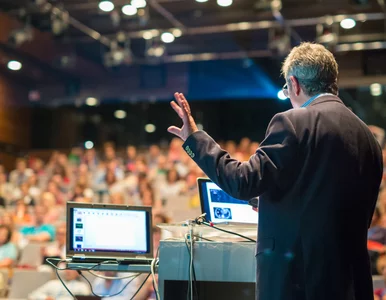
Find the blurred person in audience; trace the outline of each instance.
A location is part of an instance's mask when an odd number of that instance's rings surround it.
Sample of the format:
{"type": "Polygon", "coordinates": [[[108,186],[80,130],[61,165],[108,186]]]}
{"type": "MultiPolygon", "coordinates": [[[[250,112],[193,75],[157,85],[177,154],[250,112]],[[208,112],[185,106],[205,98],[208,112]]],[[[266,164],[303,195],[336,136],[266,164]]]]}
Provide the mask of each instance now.
{"type": "Polygon", "coordinates": [[[386,215],[386,189],[382,189],[379,194],[377,202],[377,206],[379,209],[382,216],[386,215]]]}
{"type": "Polygon", "coordinates": [[[83,149],[80,147],[73,147],[71,150],[70,154],[68,156],[68,160],[69,164],[77,166],[81,163],[81,161],[83,154],[83,149]]]}
{"type": "Polygon", "coordinates": [[[160,192],[159,190],[161,201],[165,204],[171,198],[173,198],[182,194],[185,189],[185,182],[182,181],[176,169],[172,168],[167,172],[166,177],[166,182],[160,188],[160,192]]]}
{"type": "Polygon", "coordinates": [[[90,174],[89,167],[87,164],[83,163],[81,164],[80,164],[77,170],[77,182],[85,186],[90,186],[90,185],[92,182],[92,175],[90,174]]]}
{"type": "Polygon", "coordinates": [[[16,160],[16,169],[11,172],[9,178],[9,182],[15,187],[17,187],[26,182],[27,182],[28,178],[32,175],[33,171],[31,169],[27,168],[27,163],[25,159],[21,158],[20,158],[16,160]]]}
{"type": "Polygon", "coordinates": [[[6,207],[4,206],[8,205],[12,201],[13,191],[13,186],[9,183],[7,181],[7,177],[5,173],[0,173],[0,206],[6,207]]]}
{"type": "Polygon", "coordinates": [[[386,245],[386,228],[381,226],[381,220],[382,220],[379,208],[376,208],[374,212],[370,226],[368,230],[368,239],[379,243],[383,245],[386,245]]]}
{"type": "MultiPolygon", "coordinates": [[[[239,153],[240,157],[244,158],[243,159],[243,161],[248,160],[250,156],[249,154],[251,141],[249,138],[245,137],[243,137],[240,142],[238,148],[237,152],[239,153]]],[[[257,149],[258,148],[254,149],[257,150],[257,149]]]]}
{"type": "Polygon", "coordinates": [[[67,224],[63,223],[56,227],[56,237],[55,241],[46,247],[44,249],[43,256],[48,257],[59,257],[63,259],[67,258],[66,257],[66,225],[67,224]]]}
{"type": "Polygon", "coordinates": [[[9,226],[5,225],[0,225],[0,268],[8,268],[13,266],[16,261],[18,256],[18,252],[16,246],[11,242],[12,234],[12,230],[9,226]]]}
{"type": "Polygon", "coordinates": [[[260,144],[257,142],[251,142],[249,149],[249,156],[250,156],[254,155],[256,151],[259,147],[260,144]]]}
{"type": "Polygon", "coordinates": [[[137,150],[135,146],[131,145],[129,145],[126,150],[126,154],[127,156],[125,161],[126,169],[126,170],[130,172],[134,172],[136,168],[135,163],[137,156],[137,150]]]}
{"type": "Polygon", "coordinates": [[[29,187],[29,192],[28,190],[29,196],[30,194],[33,199],[37,199],[39,198],[41,193],[41,189],[38,182],[38,177],[34,172],[29,178],[27,182],[29,187]]]}
{"type": "Polygon", "coordinates": [[[94,148],[90,149],[87,149],[83,158],[83,163],[87,165],[90,171],[91,170],[95,170],[97,167],[99,163],[96,152],[94,148]]]}
{"type": "Polygon", "coordinates": [[[70,201],[74,201],[77,197],[82,197],[84,194],[84,192],[86,188],[87,187],[83,184],[78,182],[75,186],[75,188],[74,188],[72,196],[70,197],[70,201]]]}
{"type": "Polygon", "coordinates": [[[161,151],[159,146],[155,144],[152,144],[149,148],[149,150],[147,156],[148,167],[151,169],[156,168],[158,163],[158,159],[161,154],[161,151]]]}
{"type": "MultiPolygon", "coordinates": [[[[93,288],[93,292],[98,295],[105,296],[104,299],[125,300],[131,299],[134,295],[138,288],[136,279],[132,280],[132,278],[118,278],[121,277],[130,276],[130,273],[119,273],[111,271],[106,271],[102,273],[105,277],[113,278],[117,279],[107,279],[96,277],[92,283],[93,288]],[[111,297],[106,297],[109,295],[116,295],[111,297]],[[129,280],[131,282],[128,284],[129,280]],[[118,292],[123,291],[120,293],[118,292]]],[[[135,274],[132,275],[135,276],[135,274]]]]}
{"type": "Polygon", "coordinates": [[[47,224],[53,224],[58,221],[60,216],[61,210],[58,208],[55,196],[52,193],[48,192],[44,192],[41,196],[40,205],[44,206],[45,207],[47,211],[45,215],[43,223],[47,224]]]}
{"type": "Polygon", "coordinates": [[[182,144],[183,144],[180,139],[176,138],[173,138],[170,143],[169,147],[168,156],[168,161],[172,163],[173,163],[180,160],[181,152],[182,154],[181,148],[182,144]]]}
{"type": "Polygon", "coordinates": [[[18,244],[20,238],[20,234],[17,229],[16,230],[18,224],[15,223],[14,219],[14,215],[10,212],[3,212],[0,218],[0,225],[4,225],[11,229],[12,234],[11,241],[11,242],[16,245],[18,244]]]}
{"type": "Polygon", "coordinates": [[[228,140],[225,144],[225,149],[229,154],[233,158],[237,151],[237,146],[236,142],[232,140],[228,140]]]}
{"type": "MultiPolygon", "coordinates": [[[[376,264],[376,266],[378,273],[382,275],[386,286],[386,255],[381,255],[383,256],[380,256],[376,264]]],[[[379,288],[374,291],[374,300],[386,300],[386,287],[383,287],[384,288],[379,288]]]]}
{"type": "Polygon", "coordinates": [[[110,195],[110,199],[109,203],[116,205],[121,205],[125,204],[124,198],[122,194],[123,193],[113,193],[110,195]]]}
{"type": "MultiPolygon", "coordinates": [[[[59,279],[53,279],[44,284],[40,287],[31,293],[28,297],[29,300],[71,300],[73,299],[63,285],[59,279]]],[[[77,271],[73,270],[66,270],[62,271],[58,271],[68,289],[75,295],[79,295],[86,296],[91,294],[89,286],[86,282],[79,281],[80,276],[77,271]]]]}
{"type": "Polygon", "coordinates": [[[13,198],[12,204],[14,204],[21,200],[27,205],[34,206],[36,203],[36,199],[30,195],[30,188],[28,183],[26,182],[24,183],[22,183],[19,188],[16,188],[14,189],[12,198],[13,198]]]}
{"type": "Polygon", "coordinates": [[[45,191],[49,192],[54,195],[57,204],[60,205],[65,204],[66,200],[65,195],[60,189],[58,183],[55,181],[52,180],[48,183],[47,190],[45,191]]]}
{"type": "Polygon", "coordinates": [[[13,218],[13,219],[16,225],[23,226],[32,224],[33,220],[33,219],[30,213],[30,210],[28,206],[23,200],[20,200],[16,202],[15,211],[13,218]]]}
{"type": "Polygon", "coordinates": [[[115,148],[113,143],[111,142],[106,142],[104,145],[104,160],[108,162],[112,161],[113,160],[117,159],[115,148]]]}
{"type": "Polygon", "coordinates": [[[54,240],[55,236],[55,227],[51,224],[43,223],[48,210],[45,206],[41,205],[35,205],[35,220],[33,226],[25,226],[20,229],[20,233],[22,234],[22,240],[23,238],[22,244],[30,242],[49,242],[54,240]]]}

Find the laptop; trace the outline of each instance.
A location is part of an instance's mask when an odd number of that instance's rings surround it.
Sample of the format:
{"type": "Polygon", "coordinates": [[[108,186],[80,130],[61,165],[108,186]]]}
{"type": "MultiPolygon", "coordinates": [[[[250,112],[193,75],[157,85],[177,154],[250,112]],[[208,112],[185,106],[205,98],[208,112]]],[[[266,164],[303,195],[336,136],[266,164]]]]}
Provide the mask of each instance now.
{"type": "Polygon", "coordinates": [[[104,261],[116,261],[123,264],[150,264],[153,258],[152,219],[152,208],[145,206],[134,206],[102,204],[67,202],[67,225],[66,248],[66,256],[72,259],[72,262],[91,263],[100,263],[104,261]]]}
{"type": "Polygon", "coordinates": [[[209,179],[205,178],[198,178],[197,181],[202,213],[206,213],[206,219],[215,224],[232,224],[236,225],[241,224],[248,224],[253,225],[258,223],[258,213],[252,209],[251,203],[256,201],[250,201],[240,200],[232,197],[227,194],[219,187],[209,179]]]}

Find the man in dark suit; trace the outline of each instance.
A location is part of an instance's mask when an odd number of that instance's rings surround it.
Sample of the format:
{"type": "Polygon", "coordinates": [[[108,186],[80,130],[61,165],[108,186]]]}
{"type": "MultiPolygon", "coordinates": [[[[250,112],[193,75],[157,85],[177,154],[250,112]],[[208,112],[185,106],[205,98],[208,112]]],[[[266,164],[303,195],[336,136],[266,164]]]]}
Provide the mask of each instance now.
{"type": "Polygon", "coordinates": [[[186,100],[182,94],[175,93],[176,102],[170,103],[184,123],[181,128],[172,126],[167,130],[185,140],[183,147],[190,156],[215,183],[231,196],[247,200],[260,195],[259,206],[258,240],[256,249],[257,269],[257,284],[256,297],[260,300],[373,300],[372,282],[367,247],[367,230],[371,222],[382,174],[382,156],[380,147],[367,126],[345,106],[339,98],[337,85],[338,67],[333,55],[321,45],[304,43],[293,49],[284,62],[282,71],[287,83],[283,89],[285,94],[289,97],[294,109],[275,115],[268,126],[266,137],[249,161],[241,162],[231,158],[207,133],[198,130],[186,100]]]}

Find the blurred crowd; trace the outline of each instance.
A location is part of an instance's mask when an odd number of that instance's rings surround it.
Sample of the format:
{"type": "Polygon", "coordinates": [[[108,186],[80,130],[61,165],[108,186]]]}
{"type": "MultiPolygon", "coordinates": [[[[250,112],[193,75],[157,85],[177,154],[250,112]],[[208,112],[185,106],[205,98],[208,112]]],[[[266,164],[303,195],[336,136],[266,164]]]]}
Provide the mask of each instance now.
{"type": "MultiPolygon", "coordinates": [[[[153,224],[177,222],[196,217],[200,214],[200,207],[196,179],[205,175],[184,151],[181,139],[173,139],[164,149],[157,145],[152,145],[145,149],[139,149],[132,144],[123,149],[117,149],[113,143],[105,143],[99,152],[94,149],[73,148],[68,153],[53,151],[47,161],[31,153],[25,157],[17,159],[15,169],[8,172],[0,164],[0,268],[38,268],[44,264],[44,257],[65,257],[66,228],[65,224],[66,218],[65,203],[69,201],[92,203],[104,203],[153,206],[153,224]],[[31,253],[24,253],[35,251],[33,245],[40,245],[40,255],[31,258],[31,253]]],[[[232,140],[221,144],[232,156],[241,160],[247,160],[256,150],[259,144],[244,137],[238,144],[232,140]]]]}
{"type": "MultiPolygon", "coordinates": [[[[103,203],[153,206],[153,224],[185,221],[188,218],[193,218],[201,214],[196,179],[205,175],[183,149],[181,140],[173,139],[165,148],[154,144],[142,150],[131,144],[124,149],[116,149],[113,143],[105,143],[99,152],[94,149],[73,148],[68,153],[53,151],[47,161],[33,154],[17,159],[15,169],[8,172],[0,164],[0,268],[12,270],[19,268],[34,268],[38,271],[44,264],[44,257],[65,257],[66,229],[66,216],[65,205],[67,201],[94,203],[103,203]],[[33,249],[36,245],[40,246],[36,256],[26,253],[26,249],[33,249]]],[[[375,289],[374,299],[386,300],[386,167],[380,193],[368,236],[368,246],[373,268],[373,274],[384,274],[385,288],[375,289]]],[[[228,141],[220,144],[232,157],[242,161],[248,160],[260,145],[244,137],[239,143],[228,141]]],[[[59,281],[50,281],[31,293],[31,299],[63,299],[68,296],[59,281]]],[[[79,294],[90,294],[89,286],[79,280],[79,273],[69,271],[62,276],[69,282],[78,282],[78,287],[73,283],[74,289],[80,288],[79,294]]],[[[128,280],[112,281],[99,279],[93,281],[100,285],[94,288],[104,291],[114,285],[119,290],[128,280]]],[[[145,293],[135,299],[152,299],[152,285],[150,281],[146,285],[145,293]]],[[[370,127],[378,141],[384,145],[384,131],[375,127],[370,127]]],[[[126,291],[126,299],[135,291],[131,288],[126,291]]],[[[383,151],[384,164],[386,165],[386,146],[383,151]]],[[[7,285],[0,279],[0,289],[7,285]]],[[[154,242],[159,244],[160,234],[154,242]]]]}

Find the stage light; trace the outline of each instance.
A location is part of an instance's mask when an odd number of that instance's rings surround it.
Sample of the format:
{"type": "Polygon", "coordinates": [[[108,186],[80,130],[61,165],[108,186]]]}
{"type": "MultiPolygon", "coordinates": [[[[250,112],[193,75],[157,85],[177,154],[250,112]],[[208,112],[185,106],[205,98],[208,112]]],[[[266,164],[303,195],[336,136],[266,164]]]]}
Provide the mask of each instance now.
{"type": "Polygon", "coordinates": [[[207,0],[196,0],[196,2],[203,3],[209,1],[207,0]]]}
{"type": "Polygon", "coordinates": [[[14,60],[10,60],[12,61],[9,61],[7,65],[8,69],[9,69],[13,71],[17,71],[21,69],[22,68],[22,64],[18,61],[14,60]]]}
{"type": "Polygon", "coordinates": [[[142,8],[146,7],[147,3],[146,4],[146,0],[132,0],[131,3],[131,5],[137,8],[138,10],[138,8],[142,8]]]}
{"type": "Polygon", "coordinates": [[[146,31],[143,33],[143,37],[145,40],[149,40],[153,38],[153,35],[151,31],[146,31]]]}
{"type": "Polygon", "coordinates": [[[284,94],[282,90],[280,90],[277,94],[278,99],[281,100],[286,100],[287,98],[284,94]]]}
{"type": "Polygon", "coordinates": [[[131,16],[135,15],[137,12],[137,8],[131,5],[126,5],[122,7],[122,13],[126,15],[131,16]]]}
{"type": "Polygon", "coordinates": [[[145,130],[147,133],[151,133],[155,132],[156,128],[157,127],[153,124],[146,124],[145,126],[145,130]]]}
{"type": "Polygon", "coordinates": [[[370,85],[370,92],[372,96],[381,96],[383,92],[382,89],[382,85],[378,83],[374,83],[370,85]]]}
{"type": "Polygon", "coordinates": [[[176,38],[181,37],[182,33],[183,32],[179,29],[177,28],[173,30],[172,33],[176,38]]]}
{"type": "Polygon", "coordinates": [[[99,9],[105,12],[111,12],[114,8],[114,4],[110,1],[101,1],[99,4],[99,9]]]}
{"type": "Polygon", "coordinates": [[[233,0],[217,0],[217,4],[222,7],[226,7],[230,6],[233,2],[233,0]]]}
{"type": "Polygon", "coordinates": [[[172,33],[168,32],[164,32],[163,34],[162,32],[161,39],[164,43],[172,43],[175,39],[174,35],[172,33]]]}
{"type": "Polygon", "coordinates": [[[96,98],[92,97],[88,97],[86,100],[86,105],[91,106],[96,106],[98,104],[98,100],[96,98]]]}
{"type": "Polygon", "coordinates": [[[93,148],[94,147],[94,143],[91,141],[86,141],[84,145],[85,148],[88,149],[88,150],[93,148]]]}
{"type": "Polygon", "coordinates": [[[347,19],[343,19],[340,23],[340,26],[344,29],[351,29],[356,26],[356,22],[355,20],[350,18],[345,18],[347,19]]]}
{"type": "Polygon", "coordinates": [[[117,110],[114,112],[114,116],[118,119],[124,119],[126,116],[127,115],[125,111],[123,110],[117,110]]]}

